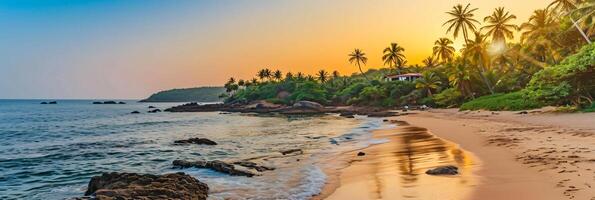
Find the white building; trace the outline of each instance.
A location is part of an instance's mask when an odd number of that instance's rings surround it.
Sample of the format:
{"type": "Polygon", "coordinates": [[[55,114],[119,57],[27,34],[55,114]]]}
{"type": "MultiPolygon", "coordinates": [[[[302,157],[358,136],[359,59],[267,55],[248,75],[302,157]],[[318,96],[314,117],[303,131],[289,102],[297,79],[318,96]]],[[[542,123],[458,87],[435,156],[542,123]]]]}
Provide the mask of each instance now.
{"type": "Polygon", "coordinates": [[[385,78],[386,81],[414,81],[417,79],[422,77],[423,76],[419,73],[406,73],[408,74],[404,74],[396,75],[398,74],[390,75],[386,75],[385,78]]]}

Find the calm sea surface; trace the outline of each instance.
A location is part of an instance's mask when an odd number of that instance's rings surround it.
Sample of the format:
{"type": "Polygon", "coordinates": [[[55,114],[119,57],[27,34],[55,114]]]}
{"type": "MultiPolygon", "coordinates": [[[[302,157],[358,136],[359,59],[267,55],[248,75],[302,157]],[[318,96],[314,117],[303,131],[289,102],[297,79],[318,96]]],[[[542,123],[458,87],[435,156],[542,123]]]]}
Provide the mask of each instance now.
{"type": "Polygon", "coordinates": [[[378,142],[371,138],[370,130],[382,126],[381,120],[365,118],[347,119],[336,116],[290,118],[279,116],[256,116],[248,114],[221,114],[217,112],[201,113],[147,113],[149,105],[164,109],[178,104],[164,103],[139,103],[130,100],[121,105],[94,105],[91,100],[58,100],[58,104],[41,105],[42,100],[0,100],[0,199],[59,199],[82,196],[91,177],[106,172],[130,172],[159,174],[181,171],[188,173],[208,184],[211,189],[210,199],[305,199],[319,192],[324,184],[326,177],[322,171],[320,161],[345,151],[363,147],[378,142]],[[173,169],[171,163],[174,159],[203,160],[221,160],[230,161],[250,159],[278,169],[253,178],[234,177],[204,169],[173,169]],[[183,145],[173,145],[173,141],[191,137],[205,137],[218,142],[218,146],[183,145]],[[282,156],[278,151],[297,148],[304,149],[304,155],[282,156]],[[142,114],[129,114],[139,110],[142,114]]]}

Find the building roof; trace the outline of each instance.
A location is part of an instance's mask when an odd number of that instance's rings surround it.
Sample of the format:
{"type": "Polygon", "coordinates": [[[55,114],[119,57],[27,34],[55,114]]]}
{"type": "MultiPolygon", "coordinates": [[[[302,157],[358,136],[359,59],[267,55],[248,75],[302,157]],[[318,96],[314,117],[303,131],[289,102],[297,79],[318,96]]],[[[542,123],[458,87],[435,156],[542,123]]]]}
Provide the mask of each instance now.
{"type": "Polygon", "coordinates": [[[384,76],[387,78],[391,78],[408,77],[421,77],[423,76],[419,73],[408,73],[404,74],[394,74],[384,76]]]}

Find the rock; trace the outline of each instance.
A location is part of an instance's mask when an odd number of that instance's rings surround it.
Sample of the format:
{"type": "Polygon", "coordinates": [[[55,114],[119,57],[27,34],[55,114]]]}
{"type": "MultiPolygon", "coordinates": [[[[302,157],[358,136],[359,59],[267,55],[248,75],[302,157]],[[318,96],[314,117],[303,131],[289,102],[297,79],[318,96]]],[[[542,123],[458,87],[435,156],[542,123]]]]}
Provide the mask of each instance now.
{"type": "Polygon", "coordinates": [[[47,104],[47,102],[42,102],[39,104],[47,104]]]}
{"type": "Polygon", "coordinates": [[[188,138],[190,139],[182,140],[177,140],[173,142],[176,144],[188,144],[211,145],[217,145],[217,143],[213,141],[206,138],[188,138]]]}
{"type": "Polygon", "coordinates": [[[433,175],[454,175],[458,174],[458,167],[450,165],[446,166],[443,166],[432,169],[426,171],[426,174],[433,175]]]}
{"type": "Polygon", "coordinates": [[[93,104],[103,104],[103,102],[101,102],[96,101],[96,102],[91,103],[93,104]]]}
{"type": "Polygon", "coordinates": [[[237,170],[233,164],[229,164],[222,161],[217,160],[211,161],[192,161],[178,160],[174,160],[172,164],[177,167],[184,168],[196,167],[197,168],[206,168],[223,173],[225,173],[234,176],[244,176],[251,177],[255,175],[257,175],[256,174],[250,171],[242,170],[238,169],[237,170]]]}
{"type": "Polygon", "coordinates": [[[157,107],[154,106],[148,106],[149,109],[153,109],[157,107]]]}
{"type": "Polygon", "coordinates": [[[253,169],[259,172],[261,172],[269,170],[273,170],[276,169],[272,167],[268,167],[259,165],[256,163],[248,161],[239,161],[231,163],[237,165],[239,165],[248,168],[253,169]]]}
{"type": "Polygon", "coordinates": [[[207,184],[201,182],[189,175],[182,172],[159,175],[128,173],[121,173],[113,172],[111,173],[104,173],[100,176],[96,176],[92,177],[88,185],[87,191],[85,192],[85,196],[94,195],[97,200],[127,199],[183,199],[206,200],[208,196],[208,188],[207,184]]]}
{"type": "Polygon", "coordinates": [[[118,104],[114,101],[104,101],[103,104],[118,104]]]}
{"type": "Polygon", "coordinates": [[[140,112],[138,111],[132,111],[131,114],[140,114],[140,112]]]}
{"type": "Polygon", "coordinates": [[[528,112],[526,111],[522,111],[520,112],[516,113],[518,114],[528,114],[528,112]]]}
{"type": "Polygon", "coordinates": [[[291,149],[289,150],[281,151],[282,155],[285,155],[294,153],[299,152],[299,154],[303,154],[303,150],[301,149],[291,149]]]}
{"type": "Polygon", "coordinates": [[[52,102],[48,102],[48,104],[57,104],[57,102],[55,101],[50,101],[52,102]]]}
{"type": "Polygon", "coordinates": [[[397,116],[397,114],[392,112],[385,111],[383,112],[375,112],[367,113],[367,116],[370,117],[388,117],[397,116]]]}
{"type": "Polygon", "coordinates": [[[363,152],[358,152],[357,156],[364,156],[367,155],[363,152]]]}
{"type": "Polygon", "coordinates": [[[163,112],[159,109],[156,109],[148,111],[150,113],[152,113],[163,112]]]}
{"type": "Polygon", "coordinates": [[[320,104],[316,102],[308,101],[299,101],[293,104],[294,109],[295,108],[303,108],[315,110],[322,110],[324,107],[320,104]]]}
{"type": "Polygon", "coordinates": [[[119,104],[126,104],[126,103],[121,101],[119,102],[117,103],[119,104]]]}
{"type": "Polygon", "coordinates": [[[197,103],[188,103],[186,104],[185,104],[165,109],[165,111],[170,112],[206,112],[221,111],[229,107],[223,104],[210,104],[200,105],[197,103]]]}
{"type": "Polygon", "coordinates": [[[352,112],[341,112],[339,115],[339,116],[347,118],[354,118],[354,113],[352,112]]]}

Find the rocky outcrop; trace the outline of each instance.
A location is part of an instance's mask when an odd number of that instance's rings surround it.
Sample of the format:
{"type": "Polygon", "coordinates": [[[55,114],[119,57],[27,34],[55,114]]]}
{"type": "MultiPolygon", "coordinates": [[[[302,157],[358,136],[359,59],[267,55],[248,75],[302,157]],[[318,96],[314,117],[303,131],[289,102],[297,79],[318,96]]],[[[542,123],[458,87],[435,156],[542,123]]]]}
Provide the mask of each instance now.
{"type": "Polygon", "coordinates": [[[42,102],[39,104],[49,104],[46,102],[42,102]]]}
{"type": "Polygon", "coordinates": [[[316,102],[308,101],[299,101],[295,103],[294,103],[292,107],[295,108],[309,109],[314,110],[322,110],[324,107],[320,104],[316,102]]]}
{"type": "Polygon", "coordinates": [[[217,143],[213,141],[206,138],[188,138],[190,139],[182,140],[177,140],[173,142],[176,144],[191,144],[208,145],[217,145],[217,143]]]}
{"type": "Polygon", "coordinates": [[[201,161],[203,160],[196,161],[174,160],[172,164],[176,167],[183,168],[188,168],[192,167],[201,168],[207,168],[216,171],[234,176],[244,176],[251,177],[257,175],[257,174],[251,171],[242,169],[237,169],[235,165],[231,164],[221,161],[217,160],[211,161],[201,161]]]}
{"type": "Polygon", "coordinates": [[[114,101],[104,101],[103,104],[118,104],[114,101]]]}
{"type": "Polygon", "coordinates": [[[117,103],[119,104],[126,104],[126,103],[121,101],[119,102],[117,103]]]}
{"type": "Polygon", "coordinates": [[[147,112],[152,113],[163,112],[159,109],[154,109],[147,112]]]}
{"type": "Polygon", "coordinates": [[[432,169],[426,171],[426,174],[433,175],[454,175],[458,174],[458,167],[450,165],[446,166],[443,166],[432,169]]]}
{"type": "Polygon", "coordinates": [[[238,161],[231,164],[239,165],[248,168],[256,170],[256,171],[261,172],[269,170],[273,170],[275,169],[274,167],[270,167],[258,165],[258,164],[253,162],[247,161],[238,161]]]}
{"type": "Polygon", "coordinates": [[[113,172],[111,173],[104,173],[100,176],[96,176],[92,177],[88,185],[87,191],[85,193],[86,196],[93,195],[95,199],[101,200],[128,199],[179,199],[206,200],[208,196],[208,188],[207,184],[201,182],[191,176],[181,172],[177,173],[158,175],[130,173],[121,173],[113,172]]]}
{"type": "Polygon", "coordinates": [[[57,104],[57,102],[55,101],[52,101],[48,102],[48,104],[57,104]]]}
{"type": "Polygon", "coordinates": [[[103,102],[95,101],[96,102],[92,102],[92,104],[103,104],[103,102]]]}
{"type": "Polygon", "coordinates": [[[170,112],[206,112],[221,111],[230,107],[223,104],[206,104],[202,105],[197,103],[189,103],[185,104],[165,109],[165,111],[170,112]]]}

